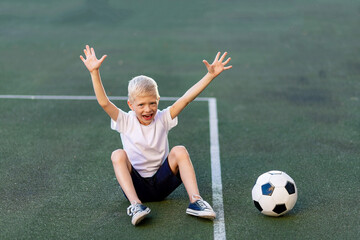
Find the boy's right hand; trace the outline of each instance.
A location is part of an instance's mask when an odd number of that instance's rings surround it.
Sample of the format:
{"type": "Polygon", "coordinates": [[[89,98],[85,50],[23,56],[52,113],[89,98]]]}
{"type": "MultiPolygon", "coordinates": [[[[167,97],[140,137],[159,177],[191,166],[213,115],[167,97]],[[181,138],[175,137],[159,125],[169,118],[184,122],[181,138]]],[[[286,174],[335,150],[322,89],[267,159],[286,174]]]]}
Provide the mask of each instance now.
{"type": "Polygon", "coordinates": [[[86,49],[84,49],[84,52],[86,59],[81,55],[80,54],[80,58],[83,62],[89,71],[90,73],[99,69],[102,63],[105,59],[107,56],[108,55],[104,55],[99,59],[97,59],[95,53],[94,49],[89,47],[90,46],[86,45],[86,49]]]}

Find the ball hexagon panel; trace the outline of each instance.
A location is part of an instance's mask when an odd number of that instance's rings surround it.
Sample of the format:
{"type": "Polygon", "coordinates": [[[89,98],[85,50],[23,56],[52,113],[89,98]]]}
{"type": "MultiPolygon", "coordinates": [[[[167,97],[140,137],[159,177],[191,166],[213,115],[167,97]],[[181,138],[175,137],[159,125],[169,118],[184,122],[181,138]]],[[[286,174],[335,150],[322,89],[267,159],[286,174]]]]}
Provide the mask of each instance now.
{"type": "Polygon", "coordinates": [[[275,187],[274,191],[272,195],[272,196],[274,200],[277,204],[284,203],[286,203],[289,199],[289,195],[287,191],[284,187],[275,187]]]}
{"type": "Polygon", "coordinates": [[[256,183],[260,183],[269,182],[269,178],[270,180],[271,175],[267,173],[263,173],[265,174],[260,175],[257,180],[256,183]]]}
{"type": "Polygon", "coordinates": [[[258,201],[263,210],[263,212],[271,212],[274,208],[276,206],[276,202],[274,200],[271,196],[262,196],[259,201],[258,201]]]}
{"type": "Polygon", "coordinates": [[[261,190],[261,186],[257,184],[256,183],[252,190],[252,199],[256,201],[260,201],[259,200],[262,195],[260,188],[261,190]]]}
{"type": "Polygon", "coordinates": [[[267,174],[274,175],[280,175],[284,172],[277,170],[271,170],[273,171],[268,171],[267,174]]]}
{"type": "Polygon", "coordinates": [[[297,200],[297,194],[291,194],[293,195],[289,195],[289,198],[287,202],[286,203],[287,208],[291,210],[295,205],[297,200]]]}
{"type": "Polygon", "coordinates": [[[281,187],[285,186],[288,180],[286,177],[285,179],[283,175],[272,175],[269,181],[276,187],[281,187]]]}

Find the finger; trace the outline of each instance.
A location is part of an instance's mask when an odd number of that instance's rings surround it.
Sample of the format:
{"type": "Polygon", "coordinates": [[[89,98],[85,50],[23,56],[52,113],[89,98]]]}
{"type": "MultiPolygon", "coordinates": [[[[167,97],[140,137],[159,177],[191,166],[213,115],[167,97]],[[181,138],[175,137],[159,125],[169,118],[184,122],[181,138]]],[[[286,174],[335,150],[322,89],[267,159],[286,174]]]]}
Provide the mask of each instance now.
{"type": "Polygon", "coordinates": [[[103,55],[99,61],[102,63],[104,61],[107,56],[108,55],[103,55]]]}
{"type": "Polygon", "coordinates": [[[83,50],[86,57],[87,59],[89,57],[90,53],[88,47],[88,45],[86,45],[84,50],[83,50]]]}
{"type": "Polygon", "coordinates": [[[85,48],[84,50],[83,50],[86,58],[88,58],[89,54],[85,48]]]}
{"type": "Polygon", "coordinates": [[[91,48],[90,51],[91,55],[92,55],[96,56],[94,48],[91,48]]]}
{"type": "Polygon", "coordinates": [[[220,54],[220,52],[218,52],[214,60],[214,62],[218,61],[220,54]]]}
{"type": "Polygon", "coordinates": [[[224,70],[227,70],[232,68],[232,65],[226,67],[224,67],[224,70]]]}
{"type": "Polygon", "coordinates": [[[90,53],[90,49],[89,45],[86,45],[86,51],[88,54],[89,56],[91,52],[90,53]]]}
{"type": "Polygon", "coordinates": [[[227,52],[223,52],[225,53],[221,56],[220,61],[221,62],[222,62],[227,54],[227,52]]]}
{"type": "Polygon", "coordinates": [[[210,66],[210,64],[206,61],[208,60],[203,60],[203,62],[208,69],[210,66]]]}
{"type": "Polygon", "coordinates": [[[80,59],[85,63],[85,60],[82,55],[80,55],[80,59]]]}
{"type": "Polygon", "coordinates": [[[231,57],[230,57],[222,64],[227,65],[231,59],[231,57]]]}

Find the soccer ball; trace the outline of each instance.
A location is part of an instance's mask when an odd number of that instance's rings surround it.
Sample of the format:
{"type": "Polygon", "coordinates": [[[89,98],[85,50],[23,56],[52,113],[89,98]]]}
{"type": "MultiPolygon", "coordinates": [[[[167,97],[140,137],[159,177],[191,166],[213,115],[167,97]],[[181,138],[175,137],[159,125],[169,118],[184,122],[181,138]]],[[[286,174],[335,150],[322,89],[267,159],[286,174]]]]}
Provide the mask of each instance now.
{"type": "Polygon", "coordinates": [[[263,214],[270,216],[280,216],[286,213],[291,210],[294,206],[297,200],[297,189],[294,180],[288,175],[285,172],[274,170],[265,173],[259,176],[252,190],[252,198],[256,208],[263,214]]]}

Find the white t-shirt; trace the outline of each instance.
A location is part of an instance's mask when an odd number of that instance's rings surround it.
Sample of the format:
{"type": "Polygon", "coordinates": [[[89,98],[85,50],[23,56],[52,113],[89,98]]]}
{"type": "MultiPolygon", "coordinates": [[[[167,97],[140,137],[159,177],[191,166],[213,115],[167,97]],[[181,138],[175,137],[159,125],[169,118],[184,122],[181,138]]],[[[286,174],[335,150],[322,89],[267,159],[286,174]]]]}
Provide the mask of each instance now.
{"type": "Polygon", "coordinates": [[[172,120],[170,113],[170,107],[161,111],[158,110],[152,123],[148,125],[142,125],[138,120],[134,111],[130,111],[126,113],[120,109],[117,121],[111,120],[111,129],[118,131],[122,140],[123,148],[126,152],[129,159],[132,165],[139,173],[143,177],[149,177],[153,176],[165,160],[169,153],[168,131],[177,125],[177,117],[172,120]]]}

